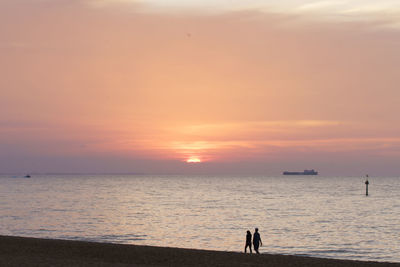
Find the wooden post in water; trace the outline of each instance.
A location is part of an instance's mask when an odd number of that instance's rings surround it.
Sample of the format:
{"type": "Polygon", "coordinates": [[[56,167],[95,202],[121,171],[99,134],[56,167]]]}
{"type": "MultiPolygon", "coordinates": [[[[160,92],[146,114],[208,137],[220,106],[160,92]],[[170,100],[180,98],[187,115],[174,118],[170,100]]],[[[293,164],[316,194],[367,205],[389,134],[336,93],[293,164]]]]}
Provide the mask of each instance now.
{"type": "Polygon", "coordinates": [[[365,182],[366,188],[366,196],[368,196],[368,187],[369,183],[368,178],[370,176],[366,175],[367,179],[365,182]]]}

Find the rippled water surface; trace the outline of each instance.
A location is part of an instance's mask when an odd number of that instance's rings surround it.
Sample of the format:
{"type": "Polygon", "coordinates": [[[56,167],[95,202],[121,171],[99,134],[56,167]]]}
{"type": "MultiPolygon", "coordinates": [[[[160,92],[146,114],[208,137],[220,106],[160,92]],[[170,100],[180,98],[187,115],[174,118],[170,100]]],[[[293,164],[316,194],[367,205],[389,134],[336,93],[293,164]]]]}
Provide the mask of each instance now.
{"type": "Polygon", "coordinates": [[[295,254],[348,259],[388,261],[400,262],[400,178],[371,177],[369,187],[370,195],[366,198],[364,180],[356,177],[285,176],[275,177],[191,176],[79,175],[54,176],[46,175],[29,178],[0,176],[0,201],[1,235],[8,235],[85,240],[107,242],[233,251],[243,251],[246,231],[258,226],[264,245],[259,252],[270,253],[295,254]]]}

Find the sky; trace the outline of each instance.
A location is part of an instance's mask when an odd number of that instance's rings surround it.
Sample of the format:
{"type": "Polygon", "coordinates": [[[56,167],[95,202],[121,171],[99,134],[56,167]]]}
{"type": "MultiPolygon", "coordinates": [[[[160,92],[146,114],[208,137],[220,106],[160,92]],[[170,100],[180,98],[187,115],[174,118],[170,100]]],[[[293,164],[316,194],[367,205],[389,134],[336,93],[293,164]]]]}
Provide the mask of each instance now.
{"type": "Polygon", "coordinates": [[[321,1],[299,0],[202,1],[130,0],[1,0],[0,6],[0,173],[116,173],[277,175],[286,170],[316,169],[323,175],[400,175],[400,125],[398,115],[400,111],[400,1],[344,0],[321,1]]]}

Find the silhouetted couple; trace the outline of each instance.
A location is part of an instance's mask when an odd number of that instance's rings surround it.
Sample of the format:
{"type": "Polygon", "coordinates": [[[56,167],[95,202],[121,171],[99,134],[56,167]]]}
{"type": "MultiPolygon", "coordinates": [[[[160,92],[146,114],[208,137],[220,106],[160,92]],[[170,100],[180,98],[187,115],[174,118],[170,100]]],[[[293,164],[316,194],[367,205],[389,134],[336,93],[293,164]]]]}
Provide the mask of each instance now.
{"type": "MultiPolygon", "coordinates": [[[[262,243],[260,235],[258,232],[258,228],[255,228],[255,231],[253,235],[253,243],[254,249],[257,254],[260,254],[258,250],[260,245],[262,246],[262,243]]],[[[250,231],[248,229],[246,236],[246,242],[245,249],[245,253],[247,253],[247,248],[248,246],[251,254],[252,252],[252,236],[250,231]]]]}

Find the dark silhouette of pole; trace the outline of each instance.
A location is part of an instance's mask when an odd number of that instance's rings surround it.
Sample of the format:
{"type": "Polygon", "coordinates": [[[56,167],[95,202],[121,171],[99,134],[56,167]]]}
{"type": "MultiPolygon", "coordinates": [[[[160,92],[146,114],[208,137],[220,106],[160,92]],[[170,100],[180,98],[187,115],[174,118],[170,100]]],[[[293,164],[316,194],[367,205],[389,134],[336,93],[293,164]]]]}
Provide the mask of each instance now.
{"type": "Polygon", "coordinates": [[[365,182],[366,188],[366,196],[368,196],[368,187],[369,183],[368,178],[370,176],[366,175],[367,179],[365,182]]]}

